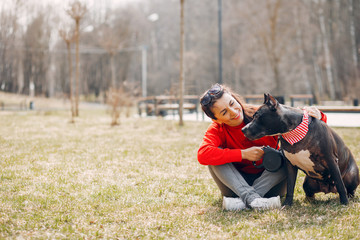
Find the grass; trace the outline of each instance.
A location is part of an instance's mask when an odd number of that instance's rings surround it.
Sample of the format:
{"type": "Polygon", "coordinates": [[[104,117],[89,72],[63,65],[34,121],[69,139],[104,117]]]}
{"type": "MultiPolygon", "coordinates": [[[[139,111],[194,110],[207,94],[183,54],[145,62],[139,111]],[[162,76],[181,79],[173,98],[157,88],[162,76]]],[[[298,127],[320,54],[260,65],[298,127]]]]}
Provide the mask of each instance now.
{"type": "MultiPolygon", "coordinates": [[[[55,239],[103,238],[108,239],[305,239],[360,239],[360,207],[359,190],[348,206],[340,206],[337,194],[316,194],[316,202],[310,204],[304,200],[304,194],[301,186],[304,175],[300,174],[295,191],[294,206],[285,210],[228,212],[221,210],[221,196],[206,167],[199,164],[196,158],[197,150],[208,124],[203,122],[187,122],[184,127],[179,127],[176,122],[157,119],[122,118],[121,126],[110,127],[110,116],[100,111],[83,111],[75,124],[69,124],[69,112],[29,112],[0,113],[0,238],[55,239]]],[[[337,128],[336,130],[343,138],[357,159],[360,160],[360,129],[352,128],[337,128]]]]}

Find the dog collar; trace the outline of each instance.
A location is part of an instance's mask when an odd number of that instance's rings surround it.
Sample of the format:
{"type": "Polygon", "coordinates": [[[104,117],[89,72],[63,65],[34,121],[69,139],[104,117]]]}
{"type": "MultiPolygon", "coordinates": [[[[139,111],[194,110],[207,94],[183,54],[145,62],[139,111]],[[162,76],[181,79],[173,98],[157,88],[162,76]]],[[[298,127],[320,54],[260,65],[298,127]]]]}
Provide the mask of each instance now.
{"type": "Polygon", "coordinates": [[[302,140],[306,135],[308,131],[309,117],[307,111],[304,111],[303,119],[301,123],[294,129],[289,132],[285,133],[281,135],[283,139],[285,139],[288,143],[292,145],[302,140]]]}

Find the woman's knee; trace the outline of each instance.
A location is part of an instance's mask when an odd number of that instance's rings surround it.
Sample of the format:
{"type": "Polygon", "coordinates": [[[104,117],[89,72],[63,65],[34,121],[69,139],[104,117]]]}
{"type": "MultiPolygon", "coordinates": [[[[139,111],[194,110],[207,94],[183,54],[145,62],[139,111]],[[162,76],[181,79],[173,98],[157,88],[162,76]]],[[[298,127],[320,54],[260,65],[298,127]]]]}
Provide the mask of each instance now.
{"type": "Polygon", "coordinates": [[[217,167],[217,166],[208,165],[209,170],[211,175],[221,192],[222,196],[229,197],[238,197],[238,195],[236,194],[221,181],[216,175],[214,171],[216,171],[217,167]]]}

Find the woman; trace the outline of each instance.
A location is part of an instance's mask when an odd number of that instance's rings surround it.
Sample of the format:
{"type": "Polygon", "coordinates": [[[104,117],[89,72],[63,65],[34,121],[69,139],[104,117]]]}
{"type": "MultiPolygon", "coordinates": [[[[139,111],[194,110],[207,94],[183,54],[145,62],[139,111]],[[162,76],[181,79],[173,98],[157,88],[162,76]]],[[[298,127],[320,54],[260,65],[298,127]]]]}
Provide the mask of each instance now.
{"type": "MultiPolygon", "coordinates": [[[[216,84],[202,95],[200,102],[201,106],[206,115],[212,119],[213,123],[209,126],[198,151],[198,160],[200,164],[207,165],[213,178],[221,191],[223,198],[223,209],[228,210],[241,210],[246,208],[261,209],[281,208],[280,196],[285,195],[286,189],[286,171],[284,166],[275,172],[270,172],[262,168],[257,168],[253,166],[252,162],[257,161],[256,165],[261,164],[264,152],[261,147],[268,146],[274,148],[278,148],[278,136],[267,136],[257,140],[251,141],[245,137],[241,130],[245,125],[251,121],[253,115],[257,109],[255,106],[243,104],[240,100],[240,96],[232,92],[230,89],[218,84],[216,84]]],[[[309,115],[326,121],[326,116],[315,108],[308,108],[309,115]]]]}

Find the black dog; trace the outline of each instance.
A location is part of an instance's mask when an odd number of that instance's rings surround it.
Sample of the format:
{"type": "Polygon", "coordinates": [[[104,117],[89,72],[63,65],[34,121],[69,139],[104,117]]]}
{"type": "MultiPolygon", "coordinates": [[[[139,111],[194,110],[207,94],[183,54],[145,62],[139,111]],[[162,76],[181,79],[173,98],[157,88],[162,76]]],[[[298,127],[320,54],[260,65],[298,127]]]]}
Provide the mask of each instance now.
{"type": "Polygon", "coordinates": [[[295,184],[298,169],[301,169],[306,175],[303,185],[304,190],[308,199],[310,200],[314,199],[314,194],[318,192],[330,193],[329,192],[339,193],[341,204],[348,204],[348,197],[353,197],[356,189],[359,184],[359,170],[352,154],[339,136],[324,122],[308,115],[305,111],[279,104],[278,101],[269,94],[264,94],[264,103],[254,115],[253,120],[247,125],[242,130],[247,138],[254,140],[269,135],[280,135],[281,147],[287,160],[286,162],[288,174],[286,199],[283,205],[292,205],[295,184]]]}

